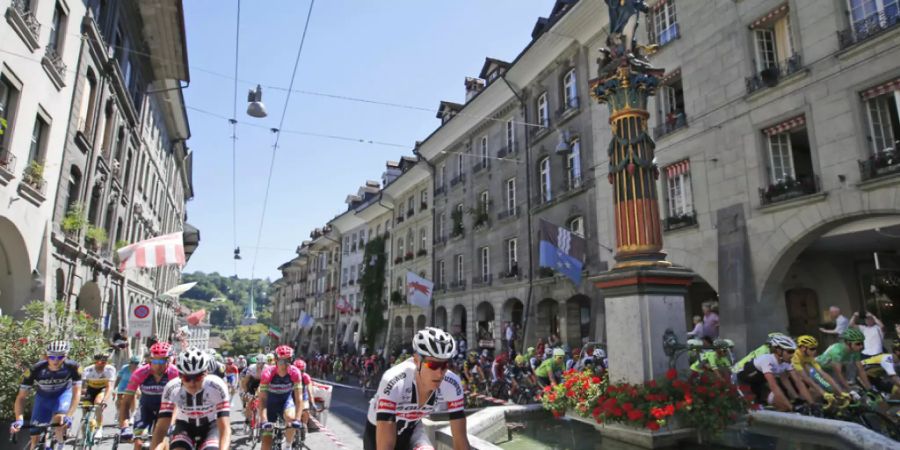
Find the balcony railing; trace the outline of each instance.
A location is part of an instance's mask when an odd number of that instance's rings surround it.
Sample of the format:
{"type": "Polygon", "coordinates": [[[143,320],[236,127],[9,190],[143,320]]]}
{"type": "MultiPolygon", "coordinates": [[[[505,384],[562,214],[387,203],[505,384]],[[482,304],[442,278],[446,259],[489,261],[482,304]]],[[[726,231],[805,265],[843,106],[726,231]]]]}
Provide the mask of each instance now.
{"type": "Polygon", "coordinates": [[[405,219],[405,218],[401,213],[396,219],[396,223],[399,224],[403,223],[405,219]]]}
{"type": "Polygon", "coordinates": [[[569,175],[567,180],[561,187],[561,192],[568,192],[576,190],[583,186],[583,181],[581,175],[569,175]]]}
{"type": "Polygon", "coordinates": [[[886,149],[871,156],[866,160],[858,162],[860,167],[861,175],[861,181],[865,181],[900,173],[900,148],[895,147],[886,149]]]}
{"type": "Polygon", "coordinates": [[[0,147],[0,171],[5,171],[5,173],[11,175],[14,173],[16,164],[16,156],[12,152],[5,148],[0,147]]]}
{"type": "Polygon", "coordinates": [[[546,193],[541,193],[537,195],[532,198],[532,204],[536,206],[545,204],[551,202],[555,197],[549,192],[544,192],[546,193]]]}
{"type": "Polygon", "coordinates": [[[766,206],[804,196],[814,194],[820,191],[819,181],[817,177],[812,178],[806,177],[802,180],[797,180],[790,178],[786,178],[785,180],[772,184],[765,188],[760,188],[759,191],[762,206],[766,206]]]}
{"type": "Polygon", "coordinates": [[[573,97],[568,100],[568,104],[564,105],[556,111],[555,116],[558,121],[567,115],[573,113],[579,109],[580,103],[578,97],[573,97]]]}
{"type": "Polygon", "coordinates": [[[654,138],[656,139],[680,129],[687,127],[687,120],[684,111],[676,111],[668,113],[664,122],[654,128],[654,138]]]}
{"type": "Polygon", "coordinates": [[[434,196],[437,196],[445,193],[446,191],[446,187],[443,185],[439,185],[441,186],[437,186],[434,191],[434,196]]]}
{"type": "Polygon", "coordinates": [[[467,285],[466,280],[455,280],[457,281],[452,281],[449,285],[448,290],[451,291],[456,291],[465,290],[467,285]]]}
{"type": "Polygon", "coordinates": [[[452,187],[465,181],[465,175],[466,174],[463,173],[459,174],[450,181],[450,186],[452,187]]]}
{"type": "Polygon", "coordinates": [[[499,150],[497,156],[499,158],[503,158],[514,153],[518,153],[517,144],[515,143],[514,142],[511,146],[509,145],[499,150]]]}
{"type": "Polygon", "coordinates": [[[406,213],[406,217],[409,218],[413,216],[414,214],[414,208],[409,208],[406,213]]]}
{"type": "Polygon", "coordinates": [[[478,173],[482,170],[486,170],[486,171],[490,169],[490,161],[489,159],[485,159],[481,161],[480,161],[473,166],[472,168],[472,172],[473,174],[478,173]]]}
{"type": "Polygon", "coordinates": [[[29,42],[33,46],[32,50],[37,47],[39,38],[41,25],[37,20],[32,11],[26,7],[26,2],[23,0],[13,0],[7,12],[8,17],[16,23],[16,25],[21,27],[23,32],[27,33],[27,37],[23,35],[29,42]]]}
{"type": "Polygon", "coordinates": [[[480,275],[473,277],[472,286],[491,286],[493,277],[490,273],[488,274],[480,275]]]}
{"type": "Polygon", "coordinates": [[[691,211],[686,213],[678,215],[672,215],[664,219],[664,228],[666,231],[670,231],[691,226],[697,224],[696,212],[691,211]]]}
{"type": "Polygon", "coordinates": [[[538,125],[531,125],[529,129],[529,134],[533,137],[547,133],[550,129],[550,125],[551,123],[549,118],[542,119],[538,119],[538,125]]]}
{"type": "Polygon", "coordinates": [[[66,66],[58,52],[56,46],[51,44],[46,46],[45,51],[44,59],[51,70],[53,70],[61,84],[65,78],[66,66]]]}
{"type": "Polygon", "coordinates": [[[498,220],[503,220],[510,217],[518,216],[519,212],[519,206],[517,206],[511,209],[506,209],[500,212],[499,212],[497,216],[498,220]]]}
{"type": "Polygon", "coordinates": [[[502,272],[498,275],[500,279],[504,281],[508,281],[520,279],[520,275],[519,270],[517,265],[513,265],[510,270],[502,272]]]}
{"type": "Polygon", "coordinates": [[[795,54],[784,61],[762,70],[746,79],[746,84],[748,95],[762,89],[776,86],[783,78],[799,71],[803,68],[800,54],[795,54]]]}
{"type": "Polygon", "coordinates": [[[882,10],[862,20],[851,24],[851,26],[844,30],[838,31],[839,46],[842,50],[861,42],[872,38],[888,30],[896,27],[900,22],[900,13],[895,9],[890,15],[882,10]]]}

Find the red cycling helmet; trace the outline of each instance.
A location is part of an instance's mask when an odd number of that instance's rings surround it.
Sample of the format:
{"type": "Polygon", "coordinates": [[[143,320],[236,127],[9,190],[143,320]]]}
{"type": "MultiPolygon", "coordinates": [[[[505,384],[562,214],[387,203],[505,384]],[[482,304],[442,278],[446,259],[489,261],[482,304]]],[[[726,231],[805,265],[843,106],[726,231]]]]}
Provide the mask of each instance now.
{"type": "Polygon", "coordinates": [[[151,357],[169,357],[172,350],[172,346],[167,342],[157,342],[150,347],[150,353],[151,357]]]}
{"type": "Polygon", "coordinates": [[[289,346],[285,345],[280,345],[275,350],[276,357],[279,359],[288,359],[292,358],[294,354],[294,350],[289,346]]]}
{"type": "Polygon", "coordinates": [[[228,357],[225,359],[225,363],[230,365],[234,363],[234,359],[232,357],[228,357]]]}
{"type": "Polygon", "coordinates": [[[296,367],[301,371],[305,371],[306,367],[306,362],[302,359],[296,359],[298,360],[294,361],[294,366],[296,367]]]}

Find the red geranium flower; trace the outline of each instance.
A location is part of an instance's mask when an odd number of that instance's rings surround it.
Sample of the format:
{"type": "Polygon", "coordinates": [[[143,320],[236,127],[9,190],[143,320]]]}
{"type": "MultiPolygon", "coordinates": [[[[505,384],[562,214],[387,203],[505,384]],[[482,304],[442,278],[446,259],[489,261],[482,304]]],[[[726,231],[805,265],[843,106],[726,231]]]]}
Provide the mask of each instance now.
{"type": "Polygon", "coordinates": [[[655,421],[648,421],[645,427],[652,431],[656,431],[660,429],[660,428],[659,424],[655,421]]]}
{"type": "Polygon", "coordinates": [[[666,378],[671,381],[675,379],[677,375],[677,370],[673,368],[670,368],[666,373],[666,378]]]}
{"type": "Polygon", "coordinates": [[[649,388],[656,388],[657,386],[656,380],[650,380],[644,383],[649,388]]]}
{"type": "Polygon", "coordinates": [[[630,421],[637,421],[643,418],[644,417],[644,413],[642,411],[638,410],[632,410],[628,411],[627,416],[630,421]]]}

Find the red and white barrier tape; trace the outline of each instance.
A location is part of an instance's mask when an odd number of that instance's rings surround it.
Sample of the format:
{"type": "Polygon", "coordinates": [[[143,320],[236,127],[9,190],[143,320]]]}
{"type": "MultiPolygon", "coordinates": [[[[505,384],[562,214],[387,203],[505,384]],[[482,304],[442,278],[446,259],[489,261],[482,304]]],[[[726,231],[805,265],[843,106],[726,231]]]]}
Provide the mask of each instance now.
{"type": "Polygon", "coordinates": [[[322,432],[337,446],[341,448],[349,448],[344,444],[342,443],[332,431],[327,428],[316,419],[311,416],[309,418],[319,429],[322,432]]]}

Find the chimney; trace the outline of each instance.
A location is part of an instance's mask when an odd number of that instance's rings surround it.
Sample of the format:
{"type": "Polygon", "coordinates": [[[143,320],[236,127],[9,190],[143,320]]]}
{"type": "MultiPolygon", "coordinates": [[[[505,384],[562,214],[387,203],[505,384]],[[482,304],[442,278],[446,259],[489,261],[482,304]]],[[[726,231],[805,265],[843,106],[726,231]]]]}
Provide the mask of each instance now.
{"type": "Polygon", "coordinates": [[[466,95],[465,100],[467,104],[472,98],[483,90],[485,86],[485,80],[479,78],[471,77],[466,77],[465,81],[466,91],[466,95]]]}

